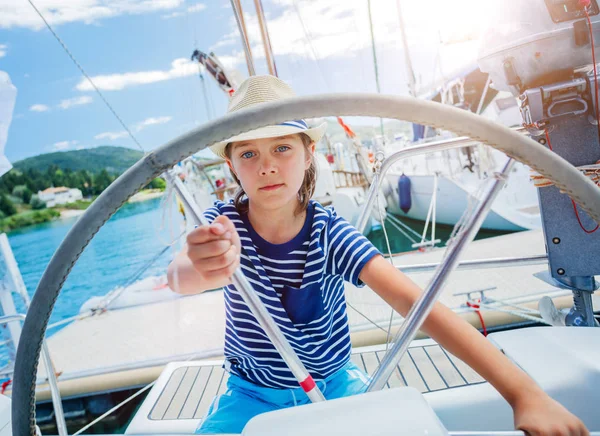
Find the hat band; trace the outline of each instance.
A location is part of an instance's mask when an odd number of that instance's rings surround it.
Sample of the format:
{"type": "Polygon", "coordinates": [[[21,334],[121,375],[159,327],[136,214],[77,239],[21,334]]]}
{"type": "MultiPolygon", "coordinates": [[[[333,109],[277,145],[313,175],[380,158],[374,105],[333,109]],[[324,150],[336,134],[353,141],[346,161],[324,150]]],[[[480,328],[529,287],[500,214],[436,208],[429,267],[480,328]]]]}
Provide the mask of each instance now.
{"type": "Polygon", "coordinates": [[[303,130],[308,130],[308,126],[306,122],[303,120],[292,120],[294,121],[290,121],[279,124],[281,126],[287,126],[296,127],[303,130]]]}

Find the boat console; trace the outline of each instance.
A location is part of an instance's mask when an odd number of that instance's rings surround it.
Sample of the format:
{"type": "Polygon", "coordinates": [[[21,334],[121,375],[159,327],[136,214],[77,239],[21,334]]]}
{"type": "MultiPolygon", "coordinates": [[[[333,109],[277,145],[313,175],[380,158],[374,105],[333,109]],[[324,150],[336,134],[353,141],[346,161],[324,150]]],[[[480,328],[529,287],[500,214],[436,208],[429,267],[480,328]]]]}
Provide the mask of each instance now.
{"type": "Polygon", "coordinates": [[[320,435],[337,435],[352,436],[373,435],[390,436],[402,434],[409,435],[448,436],[448,432],[421,393],[410,387],[379,391],[350,397],[281,410],[260,415],[249,421],[243,431],[242,436],[277,436],[284,434],[291,436],[320,435]]]}
{"type": "MultiPolygon", "coordinates": [[[[524,126],[529,129],[532,138],[577,167],[588,166],[590,175],[594,174],[594,165],[600,162],[600,142],[598,76],[595,53],[600,45],[600,18],[597,0],[543,0],[523,2],[518,0],[504,0],[493,4],[494,11],[490,14],[494,19],[485,38],[479,62],[481,69],[491,75],[493,88],[510,91],[519,98],[524,126]]],[[[600,273],[600,233],[597,223],[571,200],[572,192],[564,193],[540,179],[538,194],[550,268],[544,279],[554,285],[573,291],[574,306],[566,318],[566,325],[583,326],[599,325],[594,319],[591,295],[598,287],[594,277],[600,273]]]]}

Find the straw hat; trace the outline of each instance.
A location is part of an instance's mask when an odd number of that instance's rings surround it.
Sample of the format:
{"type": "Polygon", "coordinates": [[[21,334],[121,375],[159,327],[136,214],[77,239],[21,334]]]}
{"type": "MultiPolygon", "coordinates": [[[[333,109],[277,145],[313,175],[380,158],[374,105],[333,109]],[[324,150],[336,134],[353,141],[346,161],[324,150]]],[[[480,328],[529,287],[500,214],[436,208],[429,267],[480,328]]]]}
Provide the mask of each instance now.
{"type": "MultiPolygon", "coordinates": [[[[241,84],[230,100],[227,112],[230,113],[260,104],[296,97],[295,93],[289,85],[275,76],[264,75],[262,76],[251,76],[241,84]]],[[[314,128],[309,128],[305,120],[292,120],[281,124],[264,127],[232,137],[224,141],[215,144],[209,147],[216,155],[226,159],[225,148],[228,143],[242,141],[276,137],[300,133],[306,134],[316,143],[322,138],[326,129],[326,122],[314,128]]]]}

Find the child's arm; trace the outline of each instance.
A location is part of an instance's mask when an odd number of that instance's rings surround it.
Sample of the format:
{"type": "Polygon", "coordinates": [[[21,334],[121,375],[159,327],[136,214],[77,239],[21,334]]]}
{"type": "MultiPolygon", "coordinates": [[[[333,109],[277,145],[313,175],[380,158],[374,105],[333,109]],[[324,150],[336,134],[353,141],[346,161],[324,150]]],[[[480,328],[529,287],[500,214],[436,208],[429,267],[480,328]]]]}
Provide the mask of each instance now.
{"type": "Polygon", "coordinates": [[[240,241],[234,225],[227,217],[221,215],[216,218],[212,224],[195,228],[187,237],[187,242],[182,250],[174,259],[168,267],[167,274],[169,287],[174,291],[183,294],[193,294],[200,293],[206,290],[220,288],[230,283],[230,278],[239,265],[240,241]]]}
{"type": "MultiPolygon", "coordinates": [[[[465,362],[495,387],[513,408],[515,420],[515,428],[526,431],[531,434],[589,435],[582,422],[549,396],[523,371],[515,365],[490,342],[473,327],[441,303],[437,303],[421,328],[425,332],[447,350],[465,362]]],[[[360,279],[370,287],[399,313],[405,317],[423,291],[406,276],[381,256],[375,256],[365,265],[360,274],[360,279]]]]}

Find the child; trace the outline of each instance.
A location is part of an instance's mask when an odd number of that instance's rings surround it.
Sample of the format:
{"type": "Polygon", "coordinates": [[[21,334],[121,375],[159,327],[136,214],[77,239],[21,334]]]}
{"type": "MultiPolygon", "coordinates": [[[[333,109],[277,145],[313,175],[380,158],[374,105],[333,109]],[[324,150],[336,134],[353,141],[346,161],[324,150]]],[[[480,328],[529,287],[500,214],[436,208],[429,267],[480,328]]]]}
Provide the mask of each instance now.
{"type": "MultiPolygon", "coordinates": [[[[213,152],[225,159],[241,188],[232,204],[219,202],[204,213],[212,224],[198,228],[188,234],[186,247],[168,267],[170,288],[188,294],[225,286],[226,325],[225,342],[225,368],[230,373],[227,392],[214,400],[197,434],[240,433],[249,419],[261,413],[310,402],[231,282],[232,273],[240,266],[259,297],[327,398],[331,399],[365,392],[367,377],[350,360],[351,347],[344,295],[344,279],[358,286],[368,285],[402,315],[406,315],[422,291],[380,255],[370,242],[333,211],[310,199],[315,189],[316,170],[313,156],[315,145],[324,133],[325,125],[310,129],[302,119],[255,130],[211,146],[213,152]]],[[[578,419],[544,393],[527,375],[514,365],[475,329],[441,304],[437,304],[423,326],[423,330],[449,351],[464,361],[490,382],[513,407],[516,427],[533,434],[588,434],[578,419]]],[[[291,97],[295,95],[288,85],[273,76],[254,76],[246,80],[232,97],[228,111],[232,112],[253,105],[291,97]]]]}

